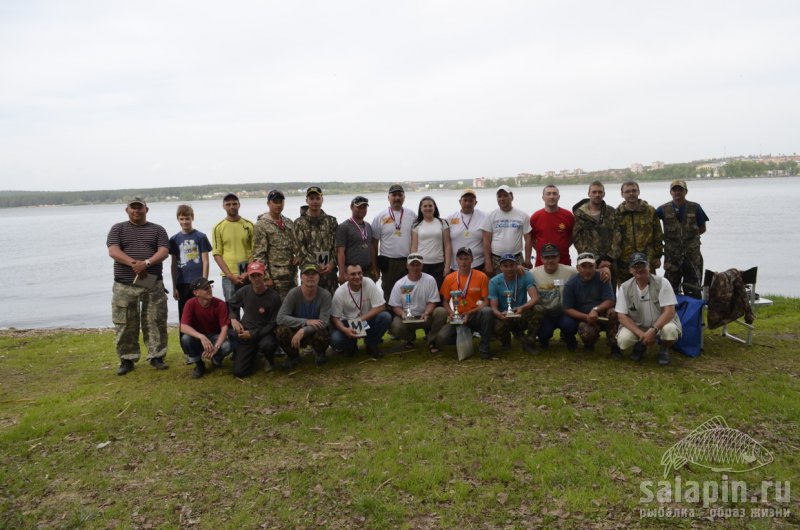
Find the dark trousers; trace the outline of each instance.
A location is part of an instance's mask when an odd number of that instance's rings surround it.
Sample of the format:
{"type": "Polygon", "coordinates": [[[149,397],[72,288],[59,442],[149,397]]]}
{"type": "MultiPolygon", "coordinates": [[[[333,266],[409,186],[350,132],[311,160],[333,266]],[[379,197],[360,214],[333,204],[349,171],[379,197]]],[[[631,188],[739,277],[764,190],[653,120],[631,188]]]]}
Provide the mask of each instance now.
{"type": "MultiPolygon", "coordinates": [[[[183,352],[188,358],[190,362],[195,362],[202,361],[202,355],[204,351],[202,342],[198,339],[189,335],[184,334],[180,341],[183,352]]],[[[228,336],[212,359],[215,364],[220,364],[224,358],[232,352],[235,339],[230,332],[228,336]]],[[[219,337],[219,333],[205,336],[214,344],[219,337]]]]}
{"type": "MultiPolygon", "coordinates": [[[[176,284],[176,289],[178,292],[178,306],[179,320],[178,318],[179,327],[180,329],[180,323],[182,318],[183,310],[186,304],[190,299],[194,297],[193,291],[190,288],[190,284],[182,283],[176,284]]],[[[179,331],[180,338],[182,338],[184,334],[179,331]]]]}
{"type": "Polygon", "coordinates": [[[432,276],[436,281],[437,285],[437,289],[440,289],[443,282],[444,276],[444,262],[439,263],[429,264],[423,264],[422,271],[432,276]]]}
{"type": "Polygon", "coordinates": [[[566,315],[562,313],[558,315],[543,315],[540,324],[538,333],[541,346],[547,346],[554,333],[556,328],[560,329],[562,339],[569,345],[576,345],[577,341],[575,335],[577,332],[577,322],[566,315]]]}
{"type": "Polygon", "coordinates": [[[236,354],[233,365],[233,375],[236,377],[246,377],[252,374],[256,369],[256,365],[259,358],[259,353],[263,354],[270,366],[274,366],[274,356],[278,346],[278,342],[274,333],[269,333],[256,340],[246,340],[238,339],[236,346],[236,354]]]}
{"type": "Polygon", "coordinates": [[[381,275],[381,285],[384,295],[385,302],[388,303],[392,289],[396,283],[407,273],[406,262],[406,258],[393,258],[379,257],[379,263],[381,275]]]}

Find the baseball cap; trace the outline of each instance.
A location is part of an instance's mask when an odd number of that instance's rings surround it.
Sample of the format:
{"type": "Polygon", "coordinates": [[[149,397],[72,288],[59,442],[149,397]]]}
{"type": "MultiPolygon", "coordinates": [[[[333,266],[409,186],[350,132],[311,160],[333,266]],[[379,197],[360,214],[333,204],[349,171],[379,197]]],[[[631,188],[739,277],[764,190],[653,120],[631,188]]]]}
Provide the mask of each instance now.
{"type": "Polygon", "coordinates": [[[684,190],[688,190],[687,184],[686,184],[685,180],[677,179],[673,180],[670,185],[670,189],[677,186],[683,188],[684,190]]]}
{"type": "Polygon", "coordinates": [[[259,261],[254,261],[249,263],[247,267],[247,274],[256,273],[264,275],[266,270],[265,265],[259,261]]]}
{"type": "Polygon", "coordinates": [[[133,204],[140,204],[146,208],[147,207],[147,203],[146,202],[143,198],[139,197],[134,197],[134,198],[129,201],[128,200],[127,206],[129,206],[133,204]]]}
{"type": "Polygon", "coordinates": [[[416,261],[416,262],[423,263],[424,259],[422,255],[417,253],[413,253],[408,255],[407,259],[407,263],[409,264],[416,261]]]}
{"type": "Polygon", "coordinates": [[[311,194],[317,194],[321,196],[323,195],[323,193],[320,187],[316,186],[312,186],[307,189],[306,196],[307,197],[311,194]]]}
{"type": "Polygon", "coordinates": [[[468,247],[460,247],[457,251],[456,256],[463,254],[468,254],[471,258],[473,255],[472,249],[468,247]]]}
{"type": "Polygon", "coordinates": [[[504,191],[509,194],[513,193],[511,188],[507,185],[502,185],[497,188],[496,193],[497,194],[498,194],[502,191],[504,191]]]}
{"type": "Polygon", "coordinates": [[[239,201],[239,199],[237,195],[233,193],[227,193],[223,198],[223,202],[225,202],[231,199],[233,199],[237,201],[239,201]]]}
{"type": "Polygon", "coordinates": [[[354,197],[351,202],[351,206],[355,205],[356,206],[368,205],[370,203],[369,202],[368,198],[359,195],[359,196],[354,197]]]}
{"type": "Polygon", "coordinates": [[[389,188],[388,193],[393,193],[400,192],[404,193],[404,187],[398,184],[394,184],[389,188]]]}
{"type": "Polygon", "coordinates": [[[277,201],[284,200],[285,196],[282,191],[274,189],[268,192],[267,199],[269,201],[277,201]]]}
{"type": "Polygon", "coordinates": [[[596,263],[596,259],[594,255],[595,254],[590,253],[586,252],[588,253],[581,253],[577,258],[577,264],[578,266],[584,263],[591,263],[595,264],[596,263]]]}
{"type": "Polygon", "coordinates": [[[319,267],[315,264],[310,262],[305,264],[304,264],[301,269],[301,274],[305,274],[311,272],[319,273],[319,267]]]}
{"type": "Polygon", "coordinates": [[[477,197],[477,196],[474,190],[470,188],[468,188],[464,190],[461,195],[460,198],[462,198],[467,195],[471,195],[475,197],[477,197]]]}
{"type": "Polygon", "coordinates": [[[556,246],[551,243],[547,243],[541,247],[540,252],[540,256],[543,257],[556,256],[560,256],[560,252],[556,246]]]}
{"type": "Polygon", "coordinates": [[[510,253],[505,253],[501,255],[499,262],[502,263],[505,261],[512,261],[516,262],[516,258],[514,254],[510,253]]]}
{"type": "Polygon", "coordinates": [[[194,280],[190,283],[190,290],[192,291],[197,290],[201,290],[211,286],[214,282],[213,280],[209,280],[201,277],[194,280]]]}
{"type": "Polygon", "coordinates": [[[631,255],[629,262],[629,267],[633,267],[638,264],[642,263],[649,264],[647,257],[644,253],[636,252],[631,255]]]}

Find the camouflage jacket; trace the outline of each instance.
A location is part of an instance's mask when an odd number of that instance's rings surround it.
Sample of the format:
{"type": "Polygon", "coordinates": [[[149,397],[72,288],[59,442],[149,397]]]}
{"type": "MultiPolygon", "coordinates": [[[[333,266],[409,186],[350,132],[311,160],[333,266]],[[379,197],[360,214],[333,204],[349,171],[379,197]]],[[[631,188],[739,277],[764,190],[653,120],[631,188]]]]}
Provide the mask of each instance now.
{"type": "Polygon", "coordinates": [[[683,221],[679,220],[672,202],[666,203],[660,207],[663,214],[663,219],[665,254],[670,261],[680,261],[684,256],[699,252],[700,244],[700,229],[697,223],[698,204],[690,201],[686,201],[686,208],[683,221]]]}
{"type": "Polygon", "coordinates": [[[338,224],[337,219],[323,211],[319,217],[313,217],[307,214],[307,205],[301,208],[301,216],[294,221],[295,231],[295,236],[298,247],[297,255],[300,265],[311,262],[324,265],[321,253],[327,253],[328,262],[333,264],[335,269],[337,264],[336,259],[335,237],[338,224]]]}
{"type": "Polygon", "coordinates": [[[281,214],[280,220],[282,227],[266,213],[259,217],[254,230],[253,259],[260,261],[266,265],[266,279],[273,279],[281,276],[292,275],[296,270],[297,245],[294,222],[281,214]]]}
{"type": "Polygon", "coordinates": [[[627,261],[633,252],[642,252],[647,256],[650,263],[651,272],[656,270],[656,262],[663,257],[663,234],[661,224],[653,207],[643,200],[639,199],[637,206],[634,210],[626,210],[624,202],[619,205],[616,211],[617,230],[615,236],[614,246],[618,259],[626,263],[627,271],[627,261]]]}
{"type": "Polygon", "coordinates": [[[613,245],[616,232],[616,210],[612,207],[603,202],[599,217],[593,217],[589,212],[589,199],[584,199],[573,206],[573,213],[575,217],[575,223],[573,233],[573,243],[578,253],[591,252],[599,259],[604,259],[613,262],[618,256],[618,250],[613,245]]]}

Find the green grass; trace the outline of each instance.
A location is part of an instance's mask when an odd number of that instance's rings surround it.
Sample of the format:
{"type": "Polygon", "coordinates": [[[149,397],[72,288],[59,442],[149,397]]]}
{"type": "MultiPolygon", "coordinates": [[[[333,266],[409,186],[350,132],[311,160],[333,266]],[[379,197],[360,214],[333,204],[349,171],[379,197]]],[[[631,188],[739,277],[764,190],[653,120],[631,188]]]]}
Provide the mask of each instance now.
{"type": "MultiPolygon", "coordinates": [[[[707,330],[704,354],[693,360],[674,353],[671,366],[659,368],[651,351],[642,364],[611,361],[605,353],[571,354],[560,344],[533,358],[516,348],[489,362],[474,358],[458,364],[452,347],[435,356],[423,351],[390,354],[383,360],[333,358],[326,367],[317,368],[307,359],[296,374],[260,372],[245,381],[217,371],[196,382],[183,362],[175,335],[171,337],[168,372],[157,372],[142,362],[127,376],[118,378],[111,331],[33,333],[10,331],[0,334],[0,528],[154,528],[365,527],[370,528],[575,527],[796,527],[800,522],[797,492],[788,503],[763,505],[791,509],[790,517],[774,519],[733,518],[710,521],[700,505],[667,504],[662,507],[697,509],[696,518],[640,518],[639,509],[663,506],[640,502],[642,480],[662,481],[661,454],[696,427],[716,414],[763,444],[776,460],[763,468],[729,477],[757,485],[763,480],[788,481],[800,489],[800,346],[800,300],[776,298],[776,306],[760,310],[754,347],[743,346],[707,330]]],[[[720,480],[720,474],[694,464],[675,473],[684,481],[720,480]]],[[[753,506],[717,503],[724,507],[753,506]]]]}

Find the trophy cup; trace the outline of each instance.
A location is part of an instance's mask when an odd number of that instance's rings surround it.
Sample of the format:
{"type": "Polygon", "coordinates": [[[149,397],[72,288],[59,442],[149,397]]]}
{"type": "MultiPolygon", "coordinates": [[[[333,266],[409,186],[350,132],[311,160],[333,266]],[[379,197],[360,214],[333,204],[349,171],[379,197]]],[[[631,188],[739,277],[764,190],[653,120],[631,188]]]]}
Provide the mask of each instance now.
{"type": "Polygon", "coordinates": [[[463,324],[463,319],[459,312],[460,297],[463,294],[461,290],[450,291],[451,300],[454,308],[453,315],[450,320],[450,323],[454,325],[459,325],[463,324]]]}
{"type": "Polygon", "coordinates": [[[423,320],[417,316],[413,315],[411,308],[411,294],[415,286],[413,285],[401,285],[401,292],[404,296],[404,302],[405,312],[403,318],[404,323],[414,323],[423,322],[423,320]]]}
{"type": "Polygon", "coordinates": [[[507,310],[505,314],[506,318],[518,318],[521,316],[513,311],[512,306],[512,291],[507,289],[504,293],[506,297],[507,306],[507,310]]]}

